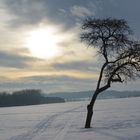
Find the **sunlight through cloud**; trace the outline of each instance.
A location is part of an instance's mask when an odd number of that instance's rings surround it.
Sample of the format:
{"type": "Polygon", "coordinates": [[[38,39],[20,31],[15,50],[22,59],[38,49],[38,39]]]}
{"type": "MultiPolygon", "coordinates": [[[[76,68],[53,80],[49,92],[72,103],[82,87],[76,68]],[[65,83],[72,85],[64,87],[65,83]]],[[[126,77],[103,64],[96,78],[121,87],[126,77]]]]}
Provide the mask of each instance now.
{"type": "Polygon", "coordinates": [[[29,35],[28,39],[27,37],[26,47],[30,50],[31,54],[35,57],[46,59],[54,57],[60,55],[60,50],[57,45],[61,40],[61,39],[56,33],[55,29],[54,29],[50,27],[48,28],[40,28],[30,32],[29,35]]]}

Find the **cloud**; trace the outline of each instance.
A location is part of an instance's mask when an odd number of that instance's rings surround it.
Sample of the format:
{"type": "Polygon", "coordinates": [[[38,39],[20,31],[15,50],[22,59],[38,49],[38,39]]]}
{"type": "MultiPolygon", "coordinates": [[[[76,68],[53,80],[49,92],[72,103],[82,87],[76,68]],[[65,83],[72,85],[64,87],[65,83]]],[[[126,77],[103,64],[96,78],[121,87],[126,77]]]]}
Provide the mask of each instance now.
{"type": "Polygon", "coordinates": [[[59,9],[59,12],[65,14],[66,14],[66,10],[64,9],[59,9]]]}
{"type": "Polygon", "coordinates": [[[56,63],[51,66],[55,69],[62,70],[77,70],[87,72],[85,73],[92,72],[97,73],[99,69],[99,64],[95,63],[97,62],[91,61],[76,61],[72,62],[60,63],[56,63]]]}
{"type": "Polygon", "coordinates": [[[3,52],[0,52],[0,66],[3,67],[7,67],[20,68],[24,68],[26,65],[23,57],[20,57],[16,55],[11,54],[6,52],[7,53],[3,52]]]}
{"type": "MultiPolygon", "coordinates": [[[[39,89],[43,90],[44,93],[60,92],[82,91],[91,90],[95,90],[97,82],[97,80],[93,78],[90,78],[84,79],[74,77],[66,76],[63,75],[59,76],[54,75],[52,76],[32,76],[15,80],[6,79],[5,77],[0,77],[0,91],[12,91],[24,89],[39,89]]],[[[130,82],[126,85],[122,84],[114,84],[111,89],[116,90],[127,90],[125,91],[130,90],[132,91],[139,90],[139,86],[140,80],[139,80],[135,82],[130,82]]]]}
{"type": "Polygon", "coordinates": [[[2,0],[4,4],[5,8],[13,18],[9,20],[9,26],[14,27],[28,26],[29,25],[31,26],[36,25],[43,22],[47,22],[49,24],[63,24],[67,26],[68,22],[73,23],[73,22],[70,18],[70,16],[67,17],[66,15],[68,15],[67,12],[67,6],[72,4],[74,2],[66,2],[63,0],[51,1],[53,0],[2,0]],[[65,24],[64,22],[65,20],[65,24]]]}
{"type": "Polygon", "coordinates": [[[47,15],[47,6],[46,1],[40,0],[42,1],[34,0],[6,0],[4,1],[5,7],[9,12],[10,14],[14,16],[15,17],[11,20],[9,22],[11,26],[17,26],[21,25],[19,26],[26,24],[36,24],[44,19],[47,15]]]}
{"type": "Polygon", "coordinates": [[[23,68],[29,67],[28,63],[35,60],[35,58],[24,56],[17,54],[16,54],[12,52],[6,52],[8,51],[4,52],[6,51],[0,51],[0,67],[6,67],[20,69],[25,69],[23,68]]]}
{"type": "Polygon", "coordinates": [[[36,25],[43,22],[47,22],[49,24],[62,24],[66,26],[66,28],[70,28],[75,25],[75,16],[76,18],[78,17],[82,18],[85,16],[94,15],[95,13],[95,5],[93,9],[94,2],[95,4],[97,0],[96,0],[91,4],[90,0],[87,1],[86,3],[82,0],[75,1],[75,0],[66,1],[64,0],[56,0],[58,1],[52,0],[54,1],[50,0],[1,0],[3,1],[4,9],[8,11],[9,14],[12,19],[10,18],[9,22],[6,22],[12,27],[18,27],[31,25],[30,26],[36,25]],[[90,12],[92,9],[92,13],[90,12]],[[80,7],[79,5],[80,2],[80,7]]]}
{"type": "Polygon", "coordinates": [[[63,75],[59,76],[53,75],[55,76],[33,76],[25,78],[22,78],[14,81],[10,80],[4,82],[0,81],[0,91],[4,91],[5,89],[9,91],[12,91],[24,89],[44,89],[42,90],[46,93],[56,92],[71,91],[80,91],[93,89],[93,88],[96,84],[96,80],[94,79],[84,79],[66,76],[63,75]]]}
{"type": "Polygon", "coordinates": [[[85,7],[76,5],[74,5],[70,10],[71,13],[73,13],[71,14],[80,18],[84,18],[84,17],[93,15],[96,14],[92,12],[85,7]]]}

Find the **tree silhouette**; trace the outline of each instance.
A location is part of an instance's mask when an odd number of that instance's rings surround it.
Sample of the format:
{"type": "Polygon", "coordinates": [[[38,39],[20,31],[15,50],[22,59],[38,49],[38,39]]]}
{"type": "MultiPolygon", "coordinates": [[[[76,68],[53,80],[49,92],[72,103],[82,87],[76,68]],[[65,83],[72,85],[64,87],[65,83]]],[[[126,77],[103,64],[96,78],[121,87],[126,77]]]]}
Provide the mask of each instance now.
{"type": "Polygon", "coordinates": [[[103,59],[103,63],[100,71],[99,78],[98,80],[96,89],[90,102],[87,106],[87,116],[85,126],[85,128],[90,128],[91,121],[93,114],[93,107],[98,94],[111,87],[111,84],[117,82],[122,82],[120,83],[126,82],[129,80],[134,80],[140,77],[139,73],[140,69],[140,46],[139,42],[132,39],[133,32],[131,30],[127,23],[124,19],[112,19],[114,18],[98,19],[89,18],[83,21],[82,27],[83,31],[81,35],[81,40],[85,42],[91,47],[97,48],[97,52],[103,59]]]}

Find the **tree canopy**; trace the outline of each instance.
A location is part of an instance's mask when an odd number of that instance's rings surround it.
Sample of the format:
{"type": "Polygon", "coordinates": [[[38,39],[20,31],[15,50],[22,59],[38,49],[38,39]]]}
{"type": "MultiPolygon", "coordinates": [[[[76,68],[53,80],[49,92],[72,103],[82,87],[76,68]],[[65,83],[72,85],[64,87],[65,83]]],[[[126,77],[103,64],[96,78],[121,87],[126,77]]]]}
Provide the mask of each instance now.
{"type": "Polygon", "coordinates": [[[102,55],[105,61],[104,60],[103,71],[104,79],[106,83],[111,84],[111,82],[123,82],[123,81],[127,82],[129,80],[133,80],[139,77],[140,65],[140,44],[139,42],[134,40],[132,35],[134,35],[132,31],[125,20],[123,19],[114,19],[110,18],[104,19],[95,19],[89,18],[84,21],[82,28],[84,31],[81,35],[81,39],[87,43],[90,47],[94,47],[98,49],[98,53],[102,55]]]}

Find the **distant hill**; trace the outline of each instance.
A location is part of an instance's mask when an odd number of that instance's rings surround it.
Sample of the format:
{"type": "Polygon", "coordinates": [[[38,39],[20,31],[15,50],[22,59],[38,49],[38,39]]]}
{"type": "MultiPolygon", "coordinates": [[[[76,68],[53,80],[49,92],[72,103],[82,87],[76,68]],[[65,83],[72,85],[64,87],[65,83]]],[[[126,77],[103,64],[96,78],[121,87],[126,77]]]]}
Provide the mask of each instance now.
{"type": "MultiPolygon", "coordinates": [[[[63,98],[67,101],[85,100],[86,98],[86,100],[91,98],[94,92],[95,91],[82,91],[78,92],[59,92],[55,93],[47,94],[48,97],[59,97],[63,98]]],[[[104,92],[100,94],[99,93],[98,99],[106,99],[117,98],[121,98],[136,97],[140,97],[140,91],[119,91],[109,90],[104,92]]]]}

